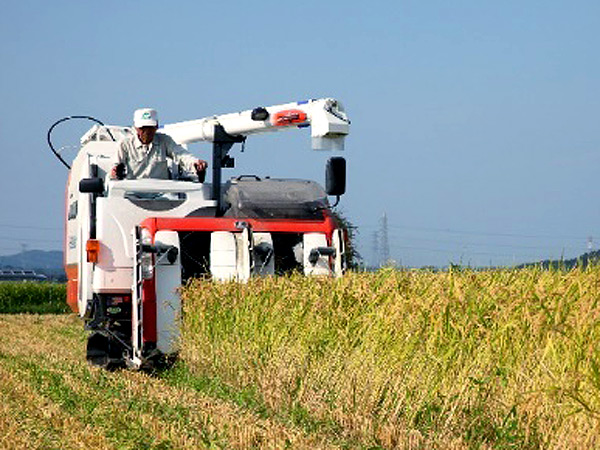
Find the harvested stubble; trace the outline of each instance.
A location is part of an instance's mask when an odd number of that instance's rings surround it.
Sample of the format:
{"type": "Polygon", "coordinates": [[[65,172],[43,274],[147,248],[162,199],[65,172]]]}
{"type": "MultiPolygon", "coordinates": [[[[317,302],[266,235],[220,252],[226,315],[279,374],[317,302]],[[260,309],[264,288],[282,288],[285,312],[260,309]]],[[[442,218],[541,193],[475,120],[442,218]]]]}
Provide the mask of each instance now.
{"type": "Polygon", "coordinates": [[[600,446],[600,304],[600,268],[591,267],[585,270],[559,271],[537,269],[476,271],[452,269],[444,272],[382,270],[375,274],[351,274],[339,280],[297,277],[254,280],[247,284],[194,282],[184,290],[183,358],[194,376],[216,378],[234,388],[253,392],[257,401],[274,414],[306,429],[350,446],[470,448],[592,448],[600,446]]]}
{"type": "Polygon", "coordinates": [[[172,449],[187,448],[191,449],[330,448],[319,436],[307,436],[299,427],[290,427],[257,415],[225,400],[213,398],[188,385],[186,379],[178,376],[178,371],[153,375],[129,371],[107,372],[87,365],[85,361],[85,336],[81,322],[73,315],[0,315],[0,449],[172,449]]]}

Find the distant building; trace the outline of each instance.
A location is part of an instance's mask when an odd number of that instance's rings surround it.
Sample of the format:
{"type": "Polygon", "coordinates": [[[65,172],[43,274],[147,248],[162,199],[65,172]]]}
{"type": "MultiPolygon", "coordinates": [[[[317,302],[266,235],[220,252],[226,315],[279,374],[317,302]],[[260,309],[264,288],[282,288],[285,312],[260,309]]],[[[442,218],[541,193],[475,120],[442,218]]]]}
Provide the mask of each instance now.
{"type": "Polygon", "coordinates": [[[31,270],[3,269],[0,269],[0,281],[46,281],[47,277],[42,274],[37,274],[35,271],[31,270]]]}

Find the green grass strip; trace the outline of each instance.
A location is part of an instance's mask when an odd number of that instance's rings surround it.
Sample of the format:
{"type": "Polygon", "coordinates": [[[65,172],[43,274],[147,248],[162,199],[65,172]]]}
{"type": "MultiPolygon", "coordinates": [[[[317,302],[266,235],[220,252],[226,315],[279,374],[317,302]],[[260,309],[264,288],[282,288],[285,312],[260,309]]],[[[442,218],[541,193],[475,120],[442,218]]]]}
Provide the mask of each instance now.
{"type": "Polygon", "coordinates": [[[69,308],[66,302],[66,285],[55,283],[23,282],[0,282],[0,314],[20,314],[24,313],[43,314],[61,314],[69,312],[69,308]]]}
{"type": "Polygon", "coordinates": [[[165,423],[181,423],[189,438],[200,441],[208,448],[227,448],[227,441],[215,432],[202,428],[184,427],[188,423],[193,412],[187,407],[182,405],[172,406],[141,396],[134,397],[125,382],[119,377],[119,373],[110,373],[102,371],[91,371],[88,367],[65,364],[45,366],[46,361],[19,356],[9,356],[0,353],[0,363],[8,369],[19,372],[30,386],[41,395],[49,399],[63,410],[82,422],[103,429],[107,440],[120,449],[166,449],[174,447],[170,440],[158,440],[143,422],[141,415],[148,414],[165,423]],[[73,376],[85,386],[89,393],[77,393],[66,383],[64,373],[73,376]]]}

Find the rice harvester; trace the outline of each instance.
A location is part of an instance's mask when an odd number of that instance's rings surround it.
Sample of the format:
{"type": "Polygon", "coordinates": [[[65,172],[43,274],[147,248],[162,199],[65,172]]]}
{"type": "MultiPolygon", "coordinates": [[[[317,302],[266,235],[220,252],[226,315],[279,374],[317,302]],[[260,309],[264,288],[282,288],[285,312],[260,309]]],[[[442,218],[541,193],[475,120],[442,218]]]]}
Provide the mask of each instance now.
{"type": "Polygon", "coordinates": [[[180,335],[179,324],[182,307],[178,288],[192,278],[220,281],[247,281],[250,277],[276,275],[299,271],[307,275],[341,276],[346,266],[347,232],[332,212],[327,196],[339,196],[345,193],[346,163],[342,156],[330,157],[326,167],[326,190],[314,181],[245,176],[222,179],[222,169],[234,167],[234,160],[228,153],[236,143],[244,143],[252,134],[310,127],[313,150],[343,150],[350,123],[340,101],[326,98],[272,106],[164,125],[158,132],[170,135],[180,146],[204,140],[212,144],[211,184],[172,165],[170,179],[112,179],[111,172],[119,141],[135,131],[128,127],[106,125],[88,116],[72,116],[56,122],[48,131],[48,141],[53,152],[70,169],[66,190],[65,226],[65,268],[67,276],[67,304],[83,319],[88,330],[87,357],[92,364],[107,368],[127,366],[136,369],[154,366],[177,355],[180,335]],[[70,166],[53,147],[50,135],[55,126],[71,118],[85,118],[98,122],[82,136],[80,150],[70,166]]]}

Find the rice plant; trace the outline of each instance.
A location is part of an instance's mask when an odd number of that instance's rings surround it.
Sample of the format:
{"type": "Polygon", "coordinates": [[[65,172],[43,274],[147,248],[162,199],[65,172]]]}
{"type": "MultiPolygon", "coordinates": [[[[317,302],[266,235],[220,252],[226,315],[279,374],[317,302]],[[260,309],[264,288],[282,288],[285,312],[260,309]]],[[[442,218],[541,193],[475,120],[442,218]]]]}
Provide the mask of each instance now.
{"type": "Polygon", "coordinates": [[[570,271],[544,270],[539,268],[478,271],[452,268],[445,272],[382,270],[374,274],[355,273],[341,279],[292,277],[256,279],[247,284],[194,282],[184,290],[183,359],[196,376],[214,377],[238,389],[253,390],[268,409],[309,430],[325,433],[344,442],[358,442],[366,446],[400,447],[411,446],[522,448],[566,446],[588,448],[599,445],[598,434],[600,411],[600,352],[596,346],[600,335],[600,267],[570,271]]]}

